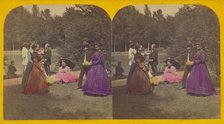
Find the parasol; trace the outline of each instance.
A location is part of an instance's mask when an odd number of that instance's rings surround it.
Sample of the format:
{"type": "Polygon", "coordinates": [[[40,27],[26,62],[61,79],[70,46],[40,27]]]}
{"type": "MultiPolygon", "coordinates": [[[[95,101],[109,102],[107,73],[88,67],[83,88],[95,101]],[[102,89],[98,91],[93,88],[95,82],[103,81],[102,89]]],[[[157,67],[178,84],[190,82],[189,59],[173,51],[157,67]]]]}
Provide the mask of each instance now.
{"type": "Polygon", "coordinates": [[[75,64],[68,59],[62,59],[66,64],[69,68],[70,66],[70,69],[73,69],[75,66],[75,64]]]}
{"type": "Polygon", "coordinates": [[[180,65],[176,60],[168,58],[165,62],[166,64],[168,60],[170,61],[173,66],[177,69],[181,68],[180,67],[180,65]]]}

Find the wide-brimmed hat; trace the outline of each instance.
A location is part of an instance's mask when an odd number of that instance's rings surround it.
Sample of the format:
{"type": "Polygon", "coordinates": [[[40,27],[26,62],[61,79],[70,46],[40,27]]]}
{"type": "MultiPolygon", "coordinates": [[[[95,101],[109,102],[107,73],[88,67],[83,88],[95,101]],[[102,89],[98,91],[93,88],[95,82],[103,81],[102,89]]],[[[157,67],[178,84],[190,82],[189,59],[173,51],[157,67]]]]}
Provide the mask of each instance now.
{"type": "Polygon", "coordinates": [[[61,62],[64,61],[69,68],[72,69],[75,67],[75,64],[71,61],[68,59],[63,58],[61,62]]]}

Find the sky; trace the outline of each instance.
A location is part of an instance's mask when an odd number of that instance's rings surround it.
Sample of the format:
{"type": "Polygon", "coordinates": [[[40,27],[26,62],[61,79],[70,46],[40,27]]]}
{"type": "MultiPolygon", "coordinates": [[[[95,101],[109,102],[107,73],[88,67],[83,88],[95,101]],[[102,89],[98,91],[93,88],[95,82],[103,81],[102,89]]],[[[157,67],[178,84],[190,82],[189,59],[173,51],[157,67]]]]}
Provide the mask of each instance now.
{"type": "MultiPolygon", "coordinates": [[[[171,5],[165,4],[167,5],[148,5],[148,6],[151,11],[155,11],[159,9],[161,9],[162,10],[164,15],[166,16],[167,15],[173,15],[171,16],[175,15],[175,14],[178,10],[179,8],[183,6],[184,5],[171,5]]],[[[50,9],[51,13],[52,16],[57,15],[61,16],[65,11],[66,7],[71,7],[75,5],[38,5],[39,9],[41,10],[48,9],[46,8],[50,9]]],[[[144,12],[144,5],[135,5],[136,9],[140,11],[140,12],[144,12]]],[[[31,12],[32,10],[32,5],[30,6],[23,6],[31,12]]]]}

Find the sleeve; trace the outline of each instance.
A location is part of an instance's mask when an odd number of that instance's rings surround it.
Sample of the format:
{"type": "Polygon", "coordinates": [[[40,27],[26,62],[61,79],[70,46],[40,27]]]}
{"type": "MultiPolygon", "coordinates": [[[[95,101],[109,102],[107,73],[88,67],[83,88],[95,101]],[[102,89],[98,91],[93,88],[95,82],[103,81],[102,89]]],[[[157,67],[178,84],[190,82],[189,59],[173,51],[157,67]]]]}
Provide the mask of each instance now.
{"type": "Polygon", "coordinates": [[[33,61],[38,62],[42,61],[41,60],[41,56],[36,53],[33,53],[33,61]]]}
{"type": "Polygon", "coordinates": [[[158,57],[158,49],[156,49],[155,54],[155,59],[159,58],[158,57]]]}
{"type": "Polygon", "coordinates": [[[173,66],[172,65],[171,73],[175,75],[177,75],[176,68],[173,66]]]}
{"type": "Polygon", "coordinates": [[[49,53],[50,59],[52,56],[52,51],[53,50],[49,49],[49,53]]]}
{"type": "Polygon", "coordinates": [[[136,54],[138,52],[134,49],[132,53],[132,54],[136,54]]]}
{"type": "Polygon", "coordinates": [[[29,50],[27,53],[28,61],[31,62],[32,62],[31,52],[30,54],[29,50]]]}
{"type": "Polygon", "coordinates": [[[24,59],[25,58],[25,54],[26,54],[24,49],[22,49],[22,58],[24,59]]]}
{"type": "Polygon", "coordinates": [[[28,63],[28,52],[29,54],[28,50],[25,50],[25,48],[22,52],[22,56],[24,60],[24,61],[28,63]]]}
{"type": "Polygon", "coordinates": [[[103,54],[101,53],[97,53],[97,54],[93,56],[92,62],[94,65],[98,64],[103,63],[103,54]]]}
{"type": "Polygon", "coordinates": [[[201,64],[205,62],[205,54],[201,52],[199,53],[198,54],[194,59],[193,62],[193,65],[201,64]]]}
{"type": "Polygon", "coordinates": [[[14,71],[17,72],[17,70],[14,65],[14,71]]]}
{"type": "Polygon", "coordinates": [[[59,71],[57,72],[62,73],[64,72],[64,69],[61,68],[63,67],[59,67],[59,71]]]}
{"type": "Polygon", "coordinates": [[[130,54],[128,56],[130,61],[131,57],[132,51],[131,49],[127,52],[130,54]]]}
{"type": "Polygon", "coordinates": [[[70,67],[66,66],[66,71],[69,72],[71,71],[70,67]]]}
{"type": "Polygon", "coordinates": [[[169,68],[165,67],[164,74],[168,73],[168,69],[169,68]]]}

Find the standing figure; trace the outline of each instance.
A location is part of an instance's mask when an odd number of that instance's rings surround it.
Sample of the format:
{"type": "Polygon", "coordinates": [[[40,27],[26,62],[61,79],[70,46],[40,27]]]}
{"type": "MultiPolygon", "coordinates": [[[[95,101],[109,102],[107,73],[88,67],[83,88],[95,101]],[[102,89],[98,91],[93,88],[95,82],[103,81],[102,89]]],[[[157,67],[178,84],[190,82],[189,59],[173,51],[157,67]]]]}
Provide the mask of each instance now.
{"type": "Polygon", "coordinates": [[[188,64],[188,62],[189,64],[191,60],[192,61],[194,57],[195,51],[193,48],[193,43],[192,45],[191,41],[188,41],[187,48],[186,47],[187,51],[187,62],[186,63],[184,72],[183,76],[182,80],[183,78],[182,83],[182,89],[184,89],[186,85],[186,83],[187,77],[190,72],[192,68],[192,65],[188,64]]]}
{"type": "Polygon", "coordinates": [[[147,72],[144,71],[143,66],[144,57],[142,56],[140,52],[137,52],[135,56],[135,61],[136,65],[133,73],[131,77],[130,83],[128,89],[128,94],[133,95],[144,95],[150,92],[150,80],[148,75],[147,72]]]}
{"type": "Polygon", "coordinates": [[[22,51],[22,60],[23,70],[23,74],[25,72],[27,64],[28,64],[28,55],[27,57],[28,53],[28,45],[25,41],[23,44],[22,51]]]}
{"type": "Polygon", "coordinates": [[[33,50],[34,52],[37,48],[37,46],[31,43],[29,46],[30,46],[28,53],[27,51],[28,63],[24,73],[22,80],[22,86],[25,87],[28,81],[29,75],[33,67],[33,56],[32,58],[33,54],[33,50]]]}
{"type": "Polygon", "coordinates": [[[132,75],[134,71],[135,67],[135,61],[134,57],[136,53],[135,45],[131,40],[129,46],[130,44],[130,47],[128,52],[129,54],[128,55],[129,61],[129,65],[130,67],[127,79],[127,91],[128,89],[132,75]]]}
{"type": "Polygon", "coordinates": [[[85,74],[87,77],[87,74],[89,70],[91,62],[91,58],[93,54],[93,49],[88,47],[91,45],[86,41],[84,41],[83,44],[83,61],[81,65],[81,69],[79,77],[78,85],[77,89],[81,89],[83,84],[83,78],[85,74]]]}
{"type": "Polygon", "coordinates": [[[192,69],[188,78],[187,77],[186,86],[186,90],[188,94],[198,95],[209,96],[207,95],[212,95],[216,94],[215,88],[213,86],[210,77],[209,73],[205,60],[205,53],[203,49],[202,50],[202,45],[198,43],[196,46],[197,48],[197,52],[194,58],[192,63],[191,61],[192,69]]]}
{"type": "Polygon", "coordinates": [[[41,58],[41,69],[46,77],[48,76],[46,71],[45,68],[45,64],[47,59],[45,57],[45,43],[43,43],[39,44],[41,45],[37,44],[37,52],[41,58]]]}
{"type": "Polygon", "coordinates": [[[93,56],[92,57],[91,62],[91,66],[87,74],[86,82],[85,83],[83,87],[83,91],[85,94],[100,95],[104,95],[102,96],[109,95],[112,93],[112,89],[109,78],[108,77],[104,64],[104,57],[102,52],[99,47],[99,45],[95,45],[95,52],[93,56]]]}
{"type": "Polygon", "coordinates": [[[47,75],[51,74],[50,73],[50,69],[51,61],[52,53],[48,43],[45,44],[44,53],[44,60],[45,58],[44,64],[44,68],[47,75]]]}
{"type": "Polygon", "coordinates": [[[72,74],[69,65],[68,67],[63,59],[61,63],[62,63],[62,64],[60,68],[59,69],[58,73],[56,75],[56,81],[60,81],[58,82],[62,81],[64,83],[72,83],[77,82],[77,78],[73,75],[72,74]]]}
{"type": "Polygon", "coordinates": [[[49,91],[48,89],[48,85],[46,81],[46,78],[43,72],[43,70],[41,70],[41,57],[38,53],[38,49],[37,48],[33,54],[33,66],[31,71],[29,75],[28,81],[24,89],[24,93],[25,95],[34,94],[40,94],[45,93],[49,91]]]}
{"type": "Polygon", "coordinates": [[[157,71],[158,59],[158,51],[156,47],[156,44],[152,44],[151,46],[151,50],[149,63],[151,66],[152,67],[153,75],[157,75],[157,71]]]}
{"type": "Polygon", "coordinates": [[[181,81],[181,77],[177,74],[176,69],[176,67],[172,65],[172,64],[170,60],[167,60],[166,63],[166,65],[163,76],[162,75],[162,80],[169,83],[179,83],[181,81]]]}

